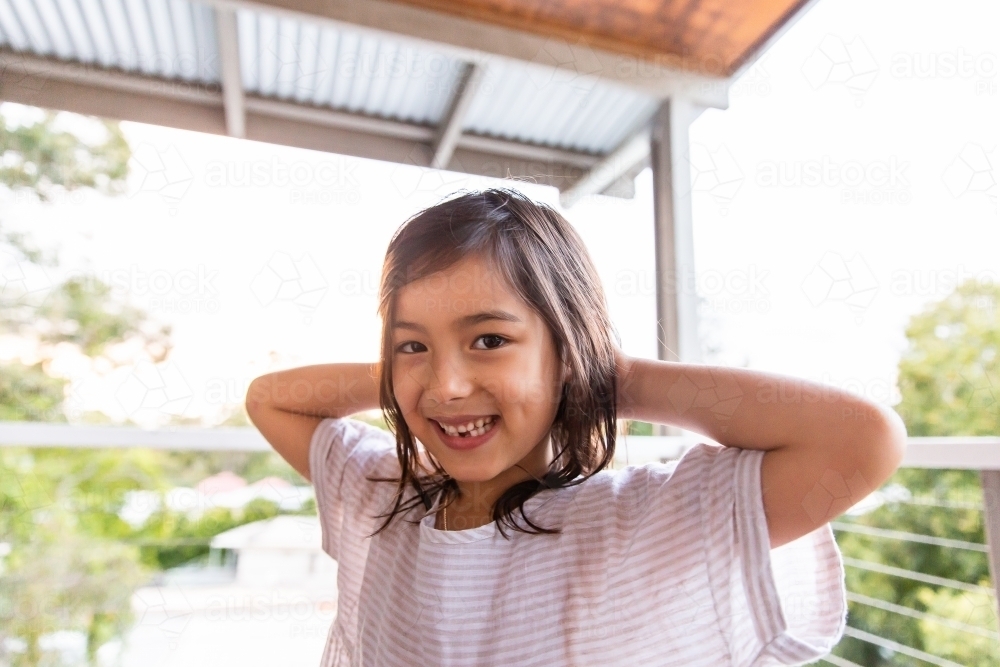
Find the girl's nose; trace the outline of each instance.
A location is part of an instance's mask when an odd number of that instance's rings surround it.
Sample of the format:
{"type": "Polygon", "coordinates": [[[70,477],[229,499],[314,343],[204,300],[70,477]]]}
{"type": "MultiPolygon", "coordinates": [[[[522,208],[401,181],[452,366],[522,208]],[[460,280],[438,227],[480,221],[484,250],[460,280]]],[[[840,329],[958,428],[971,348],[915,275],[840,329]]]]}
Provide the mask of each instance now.
{"type": "Polygon", "coordinates": [[[426,386],[426,390],[431,397],[442,403],[458,398],[463,398],[469,395],[473,386],[472,379],[464,365],[450,357],[443,355],[432,361],[429,370],[430,377],[426,386]]]}

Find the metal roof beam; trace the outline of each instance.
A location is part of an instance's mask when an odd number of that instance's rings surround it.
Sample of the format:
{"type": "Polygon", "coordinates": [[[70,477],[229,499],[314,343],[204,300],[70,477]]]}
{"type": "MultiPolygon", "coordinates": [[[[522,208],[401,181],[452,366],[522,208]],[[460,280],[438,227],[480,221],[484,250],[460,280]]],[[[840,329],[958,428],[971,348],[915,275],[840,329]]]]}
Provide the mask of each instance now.
{"type": "Polygon", "coordinates": [[[221,105],[221,87],[217,84],[162,79],[113,69],[107,69],[97,66],[74,63],[14,51],[0,46],[0,71],[6,79],[12,80],[23,88],[42,90],[56,81],[68,82],[98,89],[111,89],[127,93],[160,97],[196,104],[210,106],[221,105]]]}
{"type": "Polygon", "coordinates": [[[648,158],[637,163],[614,182],[608,186],[601,190],[599,194],[628,199],[634,198],[635,194],[635,180],[639,173],[651,166],[651,162],[648,158]]]}
{"type": "Polygon", "coordinates": [[[650,152],[650,131],[644,130],[626,140],[616,149],[597,163],[578,181],[560,193],[560,203],[565,208],[570,208],[587,195],[599,193],[612,185],[622,177],[632,171],[637,165],[649,162],[650,152]]]}
{"type": "Polygon", "coordinates": [[[225,134],[225,124],[222,109],[222,95],[218,85],[166,80],[32,56],[0,48],[0,88],[3,100],[40,107],[203,132],[225,134]]]}
{"type": "MultiPolygon", "coordinates": [[[[269,98],[247,96],[246,103],[248,112],[271,117],[407,140],[425,146],[433,142],[438,131],[433,127],[345,112],[327,108],[295,104],[269,98]]],[[[556,148],[522,143],[482,136],[465,134],[456,139],[452,154],[459,150],[468,150],[543,163],[547,162],[564,164],[575,167],[582,172],[599,161],[600,157],[556,148]]],[[[427,159],[418,159],[413,155],[409,163],[421,166],[431,166],[432,153],[426,149],[427,159]]]]}
{"type": "Polygon", "coordinates": [[[575,75],[588,76],[616,82],[661,99],[677,95],[685,96],[706,107],[727,108],[731,78],[709,71],[720,63],[701,63],[703,72],[691,70],[699,65],[680,57],[650,60],[613,52],[592,46],[581,40],[574,42],[540,35],[441,12],[387,0],[204,0],[206,4],[230,9],[263,12],[342,27],[346,25],[403,38],[450,53],[463,60],[483,63],[497,57],[570,71],[575,75]]]}
{"type": "MultiPolygon", "coordinates": [[[[0,86],[4,100],[54,109],[217,134],[227,134],[223,93],[218,86],[162,79],[31,56],[0,48],[0,86]]],[[[245,96],[245,135],[248,139],[429,168],[432,157],[430,147],[437,129],[433,127],[254,96],[245,96]]],[[[458,139],[449,167],[455,171],[498,178],[513,178],[563,188],[576,181],[601,158],[590,154],[463,133],[458,139]]]]}
{"type": "Polygon", "coordinates": [[[484,73],[484,68],[474,63],[466,63],[460,78],[447,112],[436,133],[432,145],[433,156],[431,160],[431,167],[440,169],[444,169],[450,161],[461,134],[464,120],[478,89],[484,73]]]}
{"type": "Polygon", "coordinates": [[[241,79],[239,45],[235,12],[231,9],[215,8],[215,15],[220,63],[220,74],[227,131],[230,137],[244,138],[246,133],[246,111],[244,101],[244,91],[241,79]]]}

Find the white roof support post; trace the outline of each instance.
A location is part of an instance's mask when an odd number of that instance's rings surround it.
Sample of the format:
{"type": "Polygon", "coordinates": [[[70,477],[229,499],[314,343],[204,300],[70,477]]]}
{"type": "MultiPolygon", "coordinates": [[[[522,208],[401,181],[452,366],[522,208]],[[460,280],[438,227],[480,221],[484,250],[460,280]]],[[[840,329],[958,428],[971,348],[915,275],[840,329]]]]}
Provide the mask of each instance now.
{"type": "Polygon", "coordinates": [[[482,65],[470,62],[466,65],[459,80],[448,110],[438,128],[432,144],[433,155],[430,166],[436,169],[444,169],[450,161],[461,135],[464,119],[479,88],[485,69],[482,65]]]}
{"type": "Polygon", "coordinates": [[[635,167],[648,161],[650,153],[650,132],[642,131],[626,140],[610,154],[603,158],[578,181],[560,193],[560,203],[565,208],[570,208],[587,195],[600,193],[624,176],[633,171],[635,167]]]}
{"type": "MultiPolygon", "coordinates": [[[[650,150],[653,178],[657,315],[657,351],[659,360],[698,364],[701,360],[695,280],[691,186],[689,126],[704,109],[684,99],[672,98],[663,102],[653,120],[650,150]]],[[[677,435],[677,429],[660,425],[658,435],[677,435]]]]}
{"type": "Polygon", "coordinates": [[[246,138],[246,110],[243,85],[241,80],[239,47],[236,16],[234,10],[220,7],[215,9],[215,14],[220,62],[220,75],[222,86],[226,127],[228,135],[237,138],[246,138]]]}

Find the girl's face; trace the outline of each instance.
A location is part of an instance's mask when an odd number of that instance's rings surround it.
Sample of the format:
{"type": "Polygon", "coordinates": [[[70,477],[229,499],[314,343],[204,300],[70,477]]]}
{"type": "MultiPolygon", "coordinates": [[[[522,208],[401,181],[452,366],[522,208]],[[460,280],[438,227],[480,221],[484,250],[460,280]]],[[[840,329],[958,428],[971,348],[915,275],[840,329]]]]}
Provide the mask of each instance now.
{"type": "Polygon", "coordinates": [[[514,465],[518,464],[540,478],[551,460],[548,435],[555,417],[565,376],[550,330],[542,318],[509,289],[506,283],[480,257],[468,257],[448,269],[406,285],[397,295],[396,318],[391,332],[394,393],[409,429],[455,480],[461,482],[491,482],[505,488],[530,476],[514,465]],[[466,424],[484,424],[466,437],[453,430],[466,431],[466,424]]]}

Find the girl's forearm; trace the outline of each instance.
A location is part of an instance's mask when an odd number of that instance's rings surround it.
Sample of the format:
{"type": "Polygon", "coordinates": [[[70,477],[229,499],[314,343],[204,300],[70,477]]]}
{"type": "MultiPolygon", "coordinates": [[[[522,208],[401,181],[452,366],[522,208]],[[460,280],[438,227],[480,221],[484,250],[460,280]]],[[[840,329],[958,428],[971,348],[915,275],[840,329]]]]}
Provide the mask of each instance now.
{"type": "Polygon", "coordinates": [[[354,363],[340,363],[305,366],[271,373],[258,377],[251,382],[247,395],[248,408],[253,405],[264,406],[299,414],[320,417],[342,417],[379,407],[378,364],[354,363]]]}
{"type": "Polygon", "coordinates": [[[817,383],[781,375],[735,368],[657,361],[622,356],[619,361],[620,375],[618,410],[622,418],[674,425],[706,436],[723,445],[751,449],[770,450],[785,446],[837,446],[869,428],[885,423],[889,409],[846,392],[817,383]]]}

